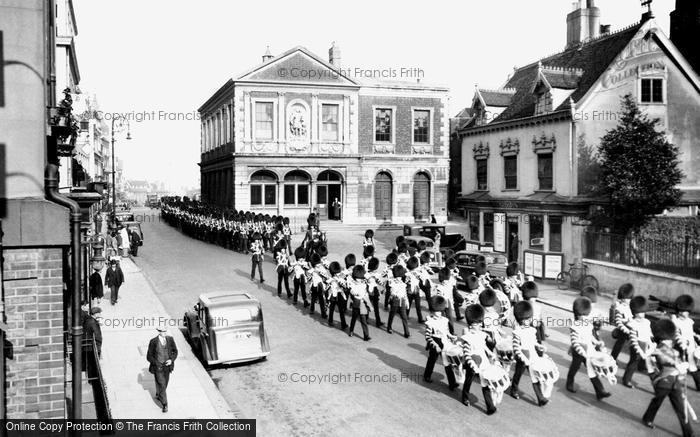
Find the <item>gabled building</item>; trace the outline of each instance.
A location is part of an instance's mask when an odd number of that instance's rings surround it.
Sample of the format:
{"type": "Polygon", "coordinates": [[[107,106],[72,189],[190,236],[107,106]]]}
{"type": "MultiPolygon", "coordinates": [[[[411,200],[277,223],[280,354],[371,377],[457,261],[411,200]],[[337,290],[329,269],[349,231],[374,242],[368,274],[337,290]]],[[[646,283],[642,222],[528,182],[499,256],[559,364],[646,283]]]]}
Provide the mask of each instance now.
{"type": "Polygon", "coordinates": [[[649,116],[660,118],[671,142],[679,147],[685,179],[682,184],[685,205],[690,207],[700,189],[700,78],[682,54],[660,29],[650,13],[644,15],[641,22],[613,33],[600,24],[600,13],[592,0],[579,2],[568,18],[567,46],[564,51],[541,59],[516,70],[501,89],[493,91],[477,90],[473,102],[474,118],[457,130],[461,141],[461,194],[458,198],[459,210],[469,221],[468,239],[475,246],[486,246],[524,264],[525,271],[539,277],[555,277],[565,263],[581,256],[581,218],[587,215],[592,200],[578,185],[579,164],[578,151],[582,144],[596,146],[605,133],[616,126],[622,97],[630,93],[649,116]]]}
{"type": "Polygon", "coordinates": [[[447,201],[449,121],[447,88],[415,82],[360,82],[343,74],[340,63],[340,49],[334,45],[329,51],[328,62],[302,47],[296,47],[277,56],[266,53],[261,64],[236,78],[228,81],[199,108],[202,125],[201,150],[201,193],[203,201],[239,210],[250,210],[256,213],[304,218],[316,210],[323,220],[338,220],[348,223],[380,224],[385,222],[404,223],[429,220],[432,213],[439,220],[446,220],[447,201]]]}

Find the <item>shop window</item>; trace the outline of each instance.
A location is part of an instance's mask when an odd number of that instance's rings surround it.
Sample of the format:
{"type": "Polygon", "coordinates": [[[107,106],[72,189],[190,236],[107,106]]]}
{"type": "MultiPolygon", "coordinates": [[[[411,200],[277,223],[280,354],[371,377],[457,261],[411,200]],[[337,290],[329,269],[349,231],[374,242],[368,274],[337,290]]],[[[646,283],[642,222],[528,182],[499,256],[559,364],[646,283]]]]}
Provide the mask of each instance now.
{"type": "Polygon", "coordinates": [[[543,215],[529,215],[530,233],[530,248],[533,249],[544,250],[544,222],[543,215]]]}
{"type": "Polygon", "coordinates": [[[469,211],[469,234],[468,239],[474,241],[479,241],[479,211],[469,211]]]}
{"type": "Polygon", "coordinates": [[[549,226],[549,250],[553,252],[562,252],[562,216],[548,216],[549,226]]]}
{"type": "Polygon", "coordinates": [[[494,243],[494,213],[484,213],[484,243],[494,243]]]}

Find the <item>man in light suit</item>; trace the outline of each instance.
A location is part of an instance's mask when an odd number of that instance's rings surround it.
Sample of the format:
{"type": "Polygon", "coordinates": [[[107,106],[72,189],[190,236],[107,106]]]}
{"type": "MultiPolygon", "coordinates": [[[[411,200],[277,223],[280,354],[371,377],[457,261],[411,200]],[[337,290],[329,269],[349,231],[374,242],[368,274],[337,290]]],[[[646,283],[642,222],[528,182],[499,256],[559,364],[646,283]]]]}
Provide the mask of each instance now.
{"type": "Polygon", "coordinates": [[[168,404],[166,390],[169,382],[170,374],[174,369],[174,362],[178,355],[178,351],[173,337],[167,335],[167,328],[162,325],[157,328],[158,335],[150,340],[147,355],[147,360],[149,363],[149,372],[155,375],[156,389],[156,399],[160,401],[162,405],[162,410],[165,414],[168,410],[168,404]]]}

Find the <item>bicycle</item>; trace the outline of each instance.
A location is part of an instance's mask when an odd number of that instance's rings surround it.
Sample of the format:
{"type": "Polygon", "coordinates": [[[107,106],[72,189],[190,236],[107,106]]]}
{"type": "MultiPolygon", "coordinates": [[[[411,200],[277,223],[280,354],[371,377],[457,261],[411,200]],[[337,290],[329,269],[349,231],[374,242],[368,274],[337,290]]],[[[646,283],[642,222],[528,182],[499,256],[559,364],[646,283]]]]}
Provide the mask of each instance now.
{"type": "Polygon", "coordinates": [[[566,290],[571,287],[581,289],[581,290],[588,286],[593,287],[598,293],[599,286],[599,282],[594,276],[587,273],[588,269],[587,265],[583,264],[580,266],[576,266],[575,263],[569,263],[569,270],[560,272],[557,276],[556,281],[557,285],[560,290],[566,290]]]}

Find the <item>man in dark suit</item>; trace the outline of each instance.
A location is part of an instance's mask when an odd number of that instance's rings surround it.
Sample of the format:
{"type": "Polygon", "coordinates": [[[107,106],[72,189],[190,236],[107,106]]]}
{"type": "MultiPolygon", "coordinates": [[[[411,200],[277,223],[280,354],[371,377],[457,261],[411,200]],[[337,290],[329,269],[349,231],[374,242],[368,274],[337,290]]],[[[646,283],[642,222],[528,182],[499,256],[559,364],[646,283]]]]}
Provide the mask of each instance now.
{"type": "Polygon", "coordinates": [[[103,287],[101,274],[100,274],[102,266],[100,265],[94,265],[93,268],[93,272],[89,278],[89,287],[90,297],[93,301],[93,305],[99,305],[101,302],[101,300],[104,296],[104,291],[103,287]]]}
{"type": "Polygon", "coordinates": [[[116,304],[118,300],[118,294],[120,286],[125,282],[123,273],[116,260],[112,260],[108,269],[105,276],[105,286],[110,287],[110,299],[112,305],[116,304]]]}
{"type": "Polygon", "coordinates": [[[141,238],[139,234],[136,230],[132,230],[130,233],[130,240],[131,252],[134,257],[138,256],[137,255],[139,246],[141,246],[141,238]]]}
{"type": "Polygon", "coordinates": [[[147,360],[149,363],[149,372],[155,375],[156,391],[156,399],[160,401],[162,405],[162,410],[164,413],[168,411],[168,406],[166,390],[169,382],[170,373],[174,370],[174,362],[178,355],[178,351],[173,337],[166,335],[167,329],[163,326],[159,326],[157,336],[150,340],[147,355],[147,360]]]}

